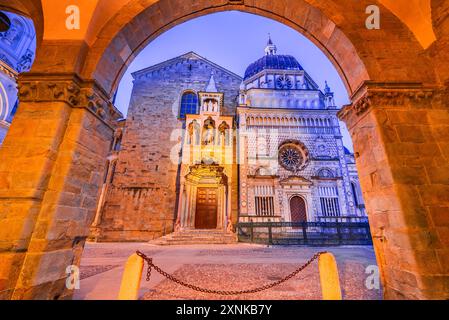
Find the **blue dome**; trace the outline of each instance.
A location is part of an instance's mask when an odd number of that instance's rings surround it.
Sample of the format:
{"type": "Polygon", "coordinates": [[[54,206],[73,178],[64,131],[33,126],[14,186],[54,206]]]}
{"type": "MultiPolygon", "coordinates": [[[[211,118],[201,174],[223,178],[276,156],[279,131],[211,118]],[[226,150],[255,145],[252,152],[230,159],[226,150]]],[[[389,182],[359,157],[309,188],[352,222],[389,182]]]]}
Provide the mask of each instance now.
{"type": "Polygon", "coordinates": [[[245,80],[264,70],[268,69],[285,70],[300,70],[298,71],[304,70],[297,60],[292,56],[288,55],[284,55],[268,54],[263,57],[250,65],[246,70],[245,74],[244,79],[245,80]]]}

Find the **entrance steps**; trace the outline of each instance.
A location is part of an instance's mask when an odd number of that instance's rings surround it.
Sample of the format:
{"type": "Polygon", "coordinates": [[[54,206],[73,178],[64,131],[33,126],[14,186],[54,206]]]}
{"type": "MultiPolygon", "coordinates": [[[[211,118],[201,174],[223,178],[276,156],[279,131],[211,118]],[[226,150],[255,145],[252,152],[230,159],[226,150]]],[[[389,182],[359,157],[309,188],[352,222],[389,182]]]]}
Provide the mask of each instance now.
{"type": "Polygon", "coordinates": [[[237,235],[234,233],[230,233],[222,230],[214,229],[212,230],[183,230],[171,233],[160,238],[150,241],[151,244],[162,245],[175,245],[198,244],[234,244],[238,242],[237,235]]]}

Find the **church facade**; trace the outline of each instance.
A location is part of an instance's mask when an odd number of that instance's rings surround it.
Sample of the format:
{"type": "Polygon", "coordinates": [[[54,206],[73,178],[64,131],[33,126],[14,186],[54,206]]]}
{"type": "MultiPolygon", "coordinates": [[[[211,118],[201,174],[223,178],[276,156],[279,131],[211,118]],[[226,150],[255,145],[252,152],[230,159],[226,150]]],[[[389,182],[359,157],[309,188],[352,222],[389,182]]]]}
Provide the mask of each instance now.
{"type": "Polygon", "coordinates": [[[187,239],[186,235],[204,237],[210,235],[224,243],[235,241],[236,225],[240,222],[284,222],[357,221],[366,217],[353,155],[344,147],[333,94],[328,86],[322,91],[294,57],[277,54],[277,49],[270,38],[263,57],[248,67],[243,78],[192,52],[134,73],[134,85],[128,116],[117,133],[109,159],[100,201],[90,237],[98,241],[145,241],[163,237],[168,241],[187,239]]]}
{"type": "Polygon", "coordinates": [[[356,172],[351,167],[354,163],[348,150],[344,147],[333,94],[327,84],[323,92],[293,56],[277,55],[277,48],[270,40],[265,51],[266,55],[248,67],[241,88],[237,112],[241,150],[240,175],[240,221],[277,222],[287,221],[294,222],[349,220],[364,216],[363,205],[356,172]]]}

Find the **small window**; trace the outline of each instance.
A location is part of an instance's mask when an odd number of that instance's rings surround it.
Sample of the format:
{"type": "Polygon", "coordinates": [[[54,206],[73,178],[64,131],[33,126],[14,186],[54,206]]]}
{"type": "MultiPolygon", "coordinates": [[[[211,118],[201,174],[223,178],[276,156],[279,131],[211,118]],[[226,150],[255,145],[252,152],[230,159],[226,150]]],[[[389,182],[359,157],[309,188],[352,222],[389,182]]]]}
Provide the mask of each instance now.
{"type": "Polygon", "coordinates": [[[198,104],[198,99],[196,94],[192,92],[187,92],[183,94],[181,101],[180,112],[180,116],[179,114],[180,119],[185,119],[187,114],[197,114],[198,104]]]}
{"type": "Polygon", "coordinates": [[[329,197],[327,198],[320,198],[320,200],[322,215],[326,217],[339,217],[340,215],[340,208],[338,198],[329,197]]]}
{"type": "Polygon", "coordinates": [[[322,216],[329,217],[339,217],[341,214],[339,201],[338,194],[338,190],[336,186],[323,186],[318,189],[320,197],[321,212],[322,216]]]}
{"type": "Polygon", "coordinates": [[[256,211],[256,215],[259,216],[273,216],[275,215],[274,208],[274,197],[270,196],[257,196],[255,197],[256,211]]]}

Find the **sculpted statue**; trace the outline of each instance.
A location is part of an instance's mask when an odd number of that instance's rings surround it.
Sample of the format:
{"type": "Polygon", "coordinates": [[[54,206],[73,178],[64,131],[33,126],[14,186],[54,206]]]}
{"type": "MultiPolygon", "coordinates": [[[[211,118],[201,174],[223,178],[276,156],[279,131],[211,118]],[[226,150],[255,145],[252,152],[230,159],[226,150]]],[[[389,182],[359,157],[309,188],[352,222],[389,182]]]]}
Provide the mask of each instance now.
{"type": "Polygon", "coordinates": [[[227,226],[227,232],[232,233],[234,232],[234,228],[231,220],[229,219],[227,226]]]}
{"type": "Polygon", "coordinates": [[[213,118],[209,118],[204,122],[203,131],[203,137],[202,142],[203,140],[203,145],[214,145],[215,141],[215,122],[211,119],[213,118]]]}
{"type": "Polygon", "coordinates": [[[206,127],[203,134],[203,144],[206,145],[213,145],[214,143],[214,128],[212,127],[206,127]]]}

